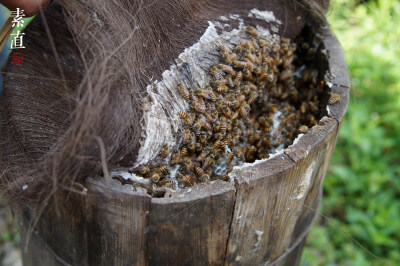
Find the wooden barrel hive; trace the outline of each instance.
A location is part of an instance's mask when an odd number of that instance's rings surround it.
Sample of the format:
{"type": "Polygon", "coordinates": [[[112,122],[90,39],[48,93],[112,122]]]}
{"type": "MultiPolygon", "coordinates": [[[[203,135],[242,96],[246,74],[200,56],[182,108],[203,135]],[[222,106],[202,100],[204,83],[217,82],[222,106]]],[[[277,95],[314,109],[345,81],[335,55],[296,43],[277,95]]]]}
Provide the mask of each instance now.
{"type": "Polygon", "coordinates": [[[49,205],[27,241],[28,222],[31,217],[29,210],[24,211],[21,224],[23,256],[24,265],[261,265],[298,265],[305,240],[314,220],[321,201],[323,183],[349,99],[349,79],[341,46],[330,30],[326,29],[323,35],[323,43],[330,58],[320,61],[320,67],[332,74],[331,92],[340,94],[340,102],[329,106],[328,116],[324,117],[294,144],[269,159],[243,167],[230,173],[234,182],[215,181],[211,184],[201,184],[174,192],[166,191],[152,197],[144,190],[127,185],[122,185],[119,181],[93,177],[86,180],[86,195],[59,192],[56,197],[58,204],[49,205]]]}

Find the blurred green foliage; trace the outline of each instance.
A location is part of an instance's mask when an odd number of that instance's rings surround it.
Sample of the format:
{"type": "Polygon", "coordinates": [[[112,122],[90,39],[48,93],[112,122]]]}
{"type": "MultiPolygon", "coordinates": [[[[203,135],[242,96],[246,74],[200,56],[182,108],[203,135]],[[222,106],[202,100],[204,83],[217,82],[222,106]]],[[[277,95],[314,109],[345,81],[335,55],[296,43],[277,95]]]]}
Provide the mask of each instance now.
{"type": "Polygon", "coordinates": [[[351,79],[351,97],[346,116],[343,122],[337,143],[325,181],[322,214],[331,217],[331,222],[321,219],[311,231],[302,258],[301,265],[382,265],[382,263],[366,252],[339,230],[330,224],[335,224],[347,232],[369,250],[390,265],[400,265],[400,1],[394,0],[359,1],[353,0],[331,0],[331,6],[328,17],[332,30],[337,36],[345,51],[347,65],[351,79]]]}

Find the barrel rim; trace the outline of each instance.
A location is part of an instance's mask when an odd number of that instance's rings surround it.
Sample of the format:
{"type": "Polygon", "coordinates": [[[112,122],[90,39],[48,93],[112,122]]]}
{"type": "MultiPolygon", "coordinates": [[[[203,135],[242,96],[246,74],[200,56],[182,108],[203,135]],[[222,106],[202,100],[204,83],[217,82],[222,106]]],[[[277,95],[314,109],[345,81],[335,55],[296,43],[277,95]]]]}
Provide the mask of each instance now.
{"type": "MultiPolygon", "coordinates": [[[[327,105],[328,110],[328,115],[321,118],[318,124],[309,130],[295,143],[267,159],[259,160],[239,169],[235,169],[227,175],[231,178],[231,182],[224,182],[220,180],[197,184],[197,185],[175,191],[169,190],[163,190],[164,197],[151,197],[152,201],[159,204],[170,204],[196,201],[206,198],[210,196],[223,194],[235,190],[235,185],[244,183],[249,184],[261,179],[267,178],[288,170],[294,166],[298,160],[305,158],[322,141],[334,130],[338,130],[343,120],[348,105],[350,88],[350,80],[347,69],[343,50],[338,40],[332,32],[328,25],[320,31],[323,37],[322,43],[325,47],[327,55],[328,70],[331,75],[329,83],[331,89],[331,93],[338,93],[341,100],[333,105],[327,105]],[[257,171],[257,169],[262,169],[262,171],[257,171]]],[[[90,178],[86,181],[94,184],[99,183],[104,188],[108,187],[114,190],[118,190],[118,185],[114,182],[111,183],[103,178],[90,178]]],[[[129,194],[140,195],[144,197],[150,197],[142,190],[136,191],[132,190],[129,194]]],[[[126,185],[121,185],[121,192],[128,192],[126,185]]]]}

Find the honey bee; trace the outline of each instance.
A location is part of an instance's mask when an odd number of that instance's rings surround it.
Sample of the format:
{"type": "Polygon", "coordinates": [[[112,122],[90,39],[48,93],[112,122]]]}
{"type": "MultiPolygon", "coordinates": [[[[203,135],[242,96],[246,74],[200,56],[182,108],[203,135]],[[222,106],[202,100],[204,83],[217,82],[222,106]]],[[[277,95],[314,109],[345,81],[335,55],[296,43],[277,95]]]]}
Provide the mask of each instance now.
{"type": "Polygon", "coordinates": [[[243,76],[246,80],[251,81],[251,82],[255,80],[255,78],[251,72],[246,68],[243,70],[243,76]]]}
{"type": "Polygon", "coordinates": [[[246,61],[246,66],[249,71],[252,72],[253,72],[256,67],[253,62],[252,62],[249,60],[246,61]]]}
{"type": "Polygon", "coordinates": [[[160,150],[160,154],[159,152],[161,158],[165,159],[168,155],[169,151],[169,148],[167,143],[163,143],[160,150]]]}
{"type": "Polygon", "coordinates": [[[227,158],[227,163],[229,166],[232,162],[234,158],[234,153],[232,152],[230,152],[227,158]]]}
{"type": "Polygon", "coordinates": [[[279,80],[285,81],[289,79],[293,74],[294,73],[290,70],[284,70],[286,71],[282,71],[279,77],[281,79],[279,80]]]}
{"type": "Polygon", "coordinates": [[[228,106],[232,108],[232,109],[236,109],[238,108],[240,104],[238,100],[233,100],[235,101],[228,102],[228,106]]]}
{"type": "Polygon", "coordinates": [[[310,47],[307,51],[307,55],[311,56],[315,54],[317,50],[316,48],[310,47]]]}
{"type": "Polygon", "coordinates": [[[251,89],[250,86],[246,85],[244,86],[242,86],[242,91],[243,95],[249,95],[251,93],[251,89]]]}
{"type": "Polygon", "coordinates": [[[317,93],[321,93],[324,89],[325,85],[325,82],[322,80],[318,83],[316,91],[317,93]]]}
{"type": "Polygon", "coordinates": [[[154,172],[151,176],[150,180],[151,180],[152,183],[156,183],[159,182],[160,178],[160,174],[156,172],[154,172]]]}
{"type": "Polygon", "coordinates": [[[217,140],[221,140],[224,136],[225,135],[220,132],[214,134],[214,139],[217,140]]]}
{"type": "Polygon", "coordinates": [[[222,71],[231,75],[235,75],[236,72],[235,71],[230,65],[220,64],[218,66],[222,71]]]}
{"type": "Polygon", "coordinates": [[[203,169],[208,169],[210,167],[214,167],[215,165],[215,160],[210,157],[208,157],[204,160],[203,169]]]}
{"type": "Polygon", "coordinates": [[[316,112],[318,111],[318,107],[317,106],[314,102],[310,101],[307,103],[309,108],[312,112],[316,112]]]}
{"type": "Polygon", "coordinates": [[[289,67],[292,63],[294,58],[292,57],[294,56],[288,56],[284,58],[283,61],[283,68],[285,69],[289,68],[289,67]]]}
{"type": "Polygon", "coordinates": [[[208,87],[207,90],[208,96],[209,94],[210,99],[212,102],[216,102],[217,100],[217,98],[211,87],[208,87]]]}
{"type": "Polygon", "coordinates": [[[301,49],[306,50],[308,50],[310,46],[309,45],[307,42],[302,42],[301,45],[301,49]]]}
{"type": "Polygon", "coordinates": [[[200,162],[204,159],[205,159],[207,155],[211,152],[211,150],[208,146],[204,148],[202,149],[204,150],[202,150],[200,155],[197,157],[196,161],[200,162]]]}
{"type": "Polygon", "coordinates": [[[236,87],[240,87],[241,82],[243,77],[243,73],[240,71],[238,71],[235,78],[234,84],[236,87]]]}
{"type": "Polygon", "coordinates": [[[264,65],[262,69],[260,74],[259,81],[261,82],[267,79],[268,73],[269,75],[268,70],[268,65],[264,65]]]}
{"type": "Polygon", "coordinates": [[[187,172],[183,167],[181,168],[180,168],[178,172],[175,174],[175,178],[178,180],[182,179],[187,172]]]}
{"type": "Polygon", "coordinates": [[[230,108],[226,105],[225,105],[221,108],[223,112],[226,117],[230,118],[231,114],[232,114],[230,108]]]}
{"type": "Polygon", "coordinates": [[[246,99],[247,98],[243,95],[242,95],[238,97],[237,100],[241,105],[246,99]]]}
{"type": "Polygon", "coordinates": [[[191,159],[187,158],[184,160],[184,164],[186,168],[186,172],[193,171],[194,167],[194,165],[191,159]]]}
{"type": "Polygon", "coordinates": [[[179,163],[180,158],[180,154],[179,150],[174,150],[171,155],[171,158],[170,165],[173,166],[179,163]]]}
{"type": "Polygon", "coordinates": [[[183,133],[183,143],[185,144],[189,142],[191,138],[191,133],[189,129],[185,129],[183,133]]]}
{"type": "Polygon", "coordinates": [[[257,86],[253,83],[251,82],[247,82],[246,85],[247,86],[249,87],[251,91],[253,91],[257,90],[257,86]]]}
{"type": "Polygon", "coordinates": [[[253,73],[257,75],[260,75],[261,73],[261,69],[259,67],[255,67],[253,73]]]}
{"type": "Polygon", "coordinates": [[[225,157],[226,153],[226,151],[225,147],[222,147],[219,152],[220,152],[221,156],[225,157]]]}
{"type": "Polygon", "coordinates": [[[196,174],[199,176],[201,176],[205,174],[204,170],[199,166],[196,166],[195,169],[196,174]]]}
{"type": "Polygon", "coordinates": [[[252,48],[253,52],[258,52],[260,50],[260,46],[258,44],[256,39],[254,38],[251,39],[252,48]]]}
{"type": "Polygon", "coordinates": [[[275,146],[278,147],[284,143],[284,141],[283,137],[279,137],[275,142],[275,146]]]}
{"type": "Polygon", "coordinates": [[[227,131],[230,131],[228,132],[232,131],[232,120],[230,119],[228,120],[227,120],[226,124],[227,122],[227,131]]]}
{"type": "Polygon", "coordinates": [[[269,43],[265,40],[263,39],[259,39],[258,41],[258,45],[262,47],[267,46],[268,46],[269,43]]]}
{"type": "Polygon", "coordinates": [[[305,125],[301,125],[303,126],[300,126],[298,130],[300,134],[301,132],[302,134],[308,131],[308,127],[305,125]]]}
{"type": "Polygon", "coordinates": [[[239,114],[242,119],[246,119],[248,118],[248,114],[247,109],[243,106],[242,105],[239,109],[239,114]]]}
{"type": "Polygon", "coordinates": [[[206,99],[210,99],[209,92],[208,94],[207,90],[203,89],[197,89],[193,92],[198,96],[206,99]]]}
{"type": "Polygon", "coordinates": [[[206,109],[204,102],[200,101],[198,101],[193,104],[193,108],[196,112],[201,113],[205,113],[205,109],[206,109]]]}
{"type": "Polygon", "coordinates": [[[257,152],[257,148],[255,146],[251,145],[246,145],[247,152],[251,155],[252,155],[257,152]]]}
{"type": "Polygon", "coordinates": [[[233,53],[225,55],[222,56],[222,60],[227,64],[230,65],[238,58],[237,54],[233,53]]]}
{"type": "Polygon", "coordinates": [[[226,85],[228,83],[227,79],[221,78],[222,79],[215,80],[210,82],[210,85],[215,88],[219,87],[220,86],[226,85]]]}
{"type": "Polygon", "coordinates": [[[269,127],[270,126],[267,120],[264,116],[262,116],[258,118],[259,123],[263,126],[265,127],[269,127]]]}
{"type": "Polygon", "coordinates": [[[319,70],[313,69],[309,70],[305,70],[303,77],[303,79],[305,82],[309,82],[313,84],[313,85],[317,85],[318,71],[319,70]]]}
{"type": "Polygon", "coordinates": [[[203,146],[199,143],[196,143],[195,146],[195,151],[197,152],[201,152],[203,150],[203,146]]]}
{"type": "Polygon", "coordinates": [[[231,120],[236,120],[237,119],[239,115],[239,111],[237,111],[233,113],[230,117],[231,120]]]}
{"type": "Polygon", "coordinates": [[[167,165],[164,165],[159,167],[154,171],[157,173],[161,174],[162,173],[166,173],[168,169],[167,170],[167,165]]]}
{"type": "Polygon", "coordinates": [[[281,43],[283,43],[288,45],[290,42],[290,40],[286,38],[281,38],[281,43]]]}
{"type": "Polygon", "coordinates": [[[272,73],[268,73],[267,77],[266,78],[268,82],[272,83],[274,80],[274,74],[272,73]]]}
{"type": "Polygon", "coordinates": [[[311,126],[315,126],[317,123],[317,121],[314,116],[310,115],[308,117],[309,123],[311,126]]]}
{"type": "Polygon", "coordinates": [[[255,130],[249,129],[246,134],[247,140],[247,141],[251,143],[254,142],[254,131],[255,130]]]}
{"type": "Polygon", "coordinates": [[[246,28],[246,32],[251,35],[255,37],[258,37],[259,35],[259,33],[257,29],[251,26],[247,26],[246,28]]]}
{"type": "Polygon", "coordinates": [[[331,95],[328,102],[331,106],[332,105],[338,102],[340,102],[340,95],[337,93],[331,93],[331,95]]]}
{"type": "Polygon", "coordinates": [[[202,125],[201,124],[197,122],[197,123],[194,124],[193,129],[195,133],[196,137],[199,137],[201,132],[202,125]]]}
{"type": "Polygon", "coordinates": [[[228,182],[229,180],[229,178],[227,174],[226,173],[222,173],[224,174],[221,174],[220,179],[223,181],[228,182]]]}
{"type": "Polygon", "coordinates": [[[190,94],[186,86],[182,84],[180,84],[179,83],[178,88],[182,96],[185,100],[189,100],[189,96],[190,94]]]}
{"type": "Polygon", "coordinates": [[[301,106],[300,107],[300,111],[303,115],[304,114],[307,112],[308,108],[307,107],[307,103],[306,102],[302,102],[301,106]]]}
{"type": "Polygon", "coordinates": [[[229,142],[227,138],[222,141],[222,145],[223,147],[228,146],[228,142],[229,142]]]}
{"type": "Polygon", "coordinates": [[[208,174],[203,174],[199,179],[199,181],[205,183],[210,181],[211,179],[210,180],[210,175],[208,174]]]}
{"type": "Polygon", "coordinates": [[[279,53],[280,49],[280,44],[279,43],[275,43],[272,45],[272,49],[271,49],[273,53],[279,53]]]}
{"type": "Polygon", "coordinates": [[[256,63],[258,61],[258,57],[255,55],[249,52],[245,54],[245,58],[246,56],[252,63],[256,63]]]}
{"type": "Polygon", "coordinates": [[[194,178],[190,175],[185,175],[184,177],[179,180],[182,183],[186,186],[189,187],[195,185],[195,183],[196,183],[194,178]]]}
{"type": "Polygon", "coordinates": [[[228,75],[227,77],[226,75],[227,85],[232,88],[234,87],[234,83],[231,75],[228,75]]]}
{"type": "Polygon", "coordinates": [[[215,120],[213,123],[213,128],[214,132],[219,132],[221,123],[220,122],[219,120],[215,120]]]}
{"type": "Polygon", "coordinates": [[[217,150],[221,148],[222,146],[223,148],[223,142],[221,140],[217,140],[213,145],[213,149],[216,149],[217,150]]]}
{"type": "Polygon", "coordinates": [[[145,175],[149,173],[150,171],[150,169],[148,167],[144,166],[139,166],[138,171],[141,175],[145,175]]]}
{"type": "Polygon", "coordinates": [[[159,185],[162,187],[166,188],[175,189],[176,187],[176,183],[174,181],[170,180],[163,180],[159,182],[159,185]]]}
{"type": "Polygon", "coordinates": [[[224,85],[225,86],[220,86],[217,88],[217,92],[220,93],[224,93],[228,91],[228,87],[224,85]]]}
{"type": "Polygon", "coordinates": [[[202,131],[200,135],[199,141],[202,145],[206,145],[208,139],[207,137],[207,133],[203,131],[202,131]]]}
{"type": "Polygon", "coordinates": [[[241,136],[242,134],[242,129],[241,131],[240,127],[236,126],[234,129],[234,132],[235,136],[241,136]]]}
{"type": "Polygon", "coordinates": [[[189,142],[187,145],[187,147],[190,152],[194,152],[195,150],[195,142],[191,141],[193,142],[189,142]]]}
{"type": "Polygon", "coordinates": [[[190,123],[190,118],[188,114],[182,111],[178,111],[178,115],[187,123],[190,123]]]}
{"type": "Polygon", "coordinates": [[[242,39],[238,45],[237,44],[236,50],[240,52],[246,49],[250,49],[252,46],[251,42],[247,40],[242,39]]]}
{"type": "Polygon", "coordinates": [[[222,79],[223,77],[223,73],[219,68],[218,70],[217,66],[214,66],[210,68],[210,73],[214,78],[216,80],[222,79]]]}
{"type": "Polygon", "coordinates": [[[236,68],[238,68],[243,69],[247,67],[247,62],[245,61],[239,61],[237,60],[233,62],[233,66],[236,68]]]}
{"type": "Polygon", "coordinates": [[[221,122],[220,131],[224,136],[226,133],[227,126],[226,119],[225,117],[221,117],[221,122]]]}
{"type": "Polygon", "coordinates": [[[182,148],[180,152],[180,157],[182,158],[186,156],[188,152],[188,148],[186,146],[182,147],[182,148]]]}
{"type": "Polygon", "coordinates": [[[227,55],[229,54],[229,50],[226,46],[222,45],[219,45],[218,48],[220,51],[222,55],[222,56],[227,55]]]}
{"type": "Polygon", "coordinates": [[[275,113],[279,111],[279,107],[275,104],[270,104],[269,107],[269,109],[271,113],[275,113]]]}

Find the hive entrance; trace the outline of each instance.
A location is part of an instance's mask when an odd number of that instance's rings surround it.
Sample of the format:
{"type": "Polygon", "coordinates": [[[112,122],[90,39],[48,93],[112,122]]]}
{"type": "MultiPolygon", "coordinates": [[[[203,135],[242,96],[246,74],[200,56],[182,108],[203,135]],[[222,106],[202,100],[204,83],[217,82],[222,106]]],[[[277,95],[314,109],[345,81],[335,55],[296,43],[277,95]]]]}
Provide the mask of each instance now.
{"type": "Polygon", "coordinates": [[[208,70],[211,80],[206,86],[188,86],[182,83],[175,87],[190,106],[186,112],[178,112],[183,125],[181,130],[179,146],[169,148],[167,142],[162,146],[159,158],[168,162],[154,165],[142,165],[133,170],[136,175],[149,180],[151,184],[159,187],[180,188],[191,186],[197,183],[220,179],[228,182],[228,173],[236,166],[244,163],[267,158],[276,151],[290,146],[298,135],[305,132],[317,123],[322,114],[320,97],[324,90],[325,84],[321,77],[323,73],[312,67],[312,63],[316,56],[318,48],[316,38],[307,38],[303,36],[294,41],[283,38],[273,40],[264,38],[256,28],[247,25],[244,37],[236,45],[219,45],[217,49],[219,54],[219,61],[211,64],[208,70]]]}

